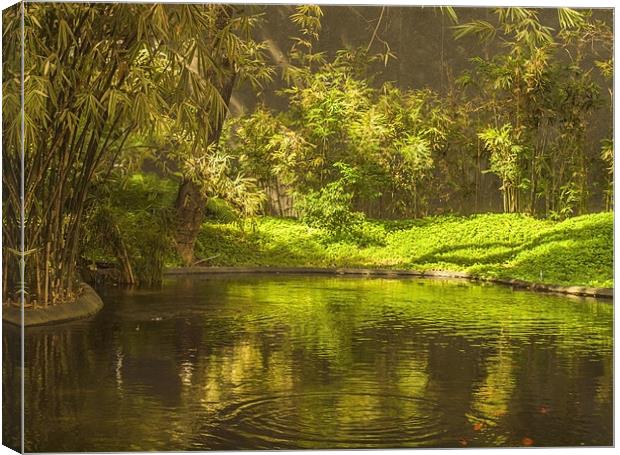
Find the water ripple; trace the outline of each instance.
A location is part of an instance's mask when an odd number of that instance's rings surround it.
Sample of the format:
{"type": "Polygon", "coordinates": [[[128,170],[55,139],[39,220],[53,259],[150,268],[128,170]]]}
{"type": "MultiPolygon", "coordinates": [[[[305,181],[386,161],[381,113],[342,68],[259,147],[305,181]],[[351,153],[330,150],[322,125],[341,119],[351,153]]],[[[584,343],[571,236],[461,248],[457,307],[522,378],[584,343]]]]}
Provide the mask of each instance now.
{"type": "Polygon", "coordinates": [[[437,403],[423,398],[410,396],[359,392],[318,392],[280,394],[242,401],[227,406],[219,412],[213,423],[207,425],[203,433],[216,448],[241,447],[260,447],[264,446],[284,448],[335,447],[408,447],[437,445],[445,433],[441,420],[441,413],[437,403]],[[329,410],[321,415],[312,414],[313,409],[329,410]],[[324,425],[316,424],[323,419],[324,425]]]}

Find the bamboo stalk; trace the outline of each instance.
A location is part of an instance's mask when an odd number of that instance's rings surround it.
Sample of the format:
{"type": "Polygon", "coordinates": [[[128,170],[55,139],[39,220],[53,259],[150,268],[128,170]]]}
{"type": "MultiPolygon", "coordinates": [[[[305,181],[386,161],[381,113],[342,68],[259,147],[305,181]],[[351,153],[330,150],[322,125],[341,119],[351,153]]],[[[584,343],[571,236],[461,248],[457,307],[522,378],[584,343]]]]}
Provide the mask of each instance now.
{"type": "Polygon", "coordinates": [[[49,266],[50,248],[51,244],[48,241],[46,245],[45,262],[45,269],[44,294],[43,303],[44,307],[48,307],[49,297],[49,283],[50,279],[49,272],[49,266]]]}

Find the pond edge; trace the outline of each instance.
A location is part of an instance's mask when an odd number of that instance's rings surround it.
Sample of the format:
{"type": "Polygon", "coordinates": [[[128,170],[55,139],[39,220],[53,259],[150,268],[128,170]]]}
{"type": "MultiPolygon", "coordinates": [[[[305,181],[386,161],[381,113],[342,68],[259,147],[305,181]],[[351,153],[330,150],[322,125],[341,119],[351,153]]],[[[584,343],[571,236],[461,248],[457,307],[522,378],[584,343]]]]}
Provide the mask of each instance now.
{"type": "Polygon", "coordinates": [[[539,292],[549,292],[580,296],[613,299],[613,288],[604,288],[581,286],[566,286],[528,282],[523,280],[513,279],[484,278],[464,272],[438,271],[424,271],[393,269],[336,268],[288,267],[216,267],[194,266],[192,267],[172,267],[165,270],[164,275],[169,276],[211,274],[250,273],[293,274],[318,274],[341,275],[383,276],[392,277],[405,276],[428,277],[456,278],[507,285],[539,292]]]}
{"type": "MultiPolygon", "coordinates": [[[[81,283],[83,291],[75,302],[59,304],[51,306],[33,309],[29,308],[24,311],[24,326],[37,326],[49,324],[59,323],[86,318],[95,314],[103,307],[103,302],[100,297],[92,287],[85,283],[81,283]]],[[[2,306],[2,320],[14,325],[21,326],[22,322],[20,308],[2,306]]]]}

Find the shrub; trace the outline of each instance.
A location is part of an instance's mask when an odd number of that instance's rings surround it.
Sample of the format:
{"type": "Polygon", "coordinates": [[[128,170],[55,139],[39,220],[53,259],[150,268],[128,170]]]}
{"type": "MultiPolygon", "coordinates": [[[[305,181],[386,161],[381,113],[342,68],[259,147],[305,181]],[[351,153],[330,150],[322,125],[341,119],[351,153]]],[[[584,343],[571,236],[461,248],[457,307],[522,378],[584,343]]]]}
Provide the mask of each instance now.
{"type": "Polygon", "coordinates": [[[339,179],[324,186],[318,191],[311,190],[301,197],[295,207],[301,215],[302,221],[311,227],[326,231],[330,240],[356,240],[358,234],[364,231],[365,215],[361,212],[354,212],[352,202],[354,194],[351,189],[358,177],[356,170],[341,162],[335,164],[341,175],[339,179]]]}

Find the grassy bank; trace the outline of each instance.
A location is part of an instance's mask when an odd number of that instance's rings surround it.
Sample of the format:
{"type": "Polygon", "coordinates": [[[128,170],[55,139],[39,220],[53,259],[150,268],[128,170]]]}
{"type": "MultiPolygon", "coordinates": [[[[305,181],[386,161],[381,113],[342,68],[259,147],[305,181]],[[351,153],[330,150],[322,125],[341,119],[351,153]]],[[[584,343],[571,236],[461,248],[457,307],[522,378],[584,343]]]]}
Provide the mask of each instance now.
{"type": "Polygon", "coordinates": [[[485,278],[513,278],[537,283],[613,287],[613,213],[601,213],[572,218],[561,222],[541,220],[518,214],[485,214],[466,217],[447,216],[397,222],[366,222],[362,241],[335,241],[324,231],[310,228],[296,220],[268,218],[261,218],[252,225],[205,223],[198,242],[196,253],[199,258],[207,259],[201,265],[227,266],[367,267],[430,270],[465,271],[485,278]]]}

